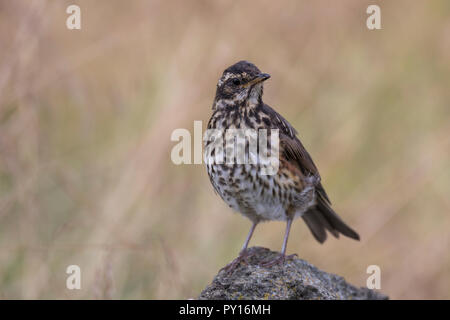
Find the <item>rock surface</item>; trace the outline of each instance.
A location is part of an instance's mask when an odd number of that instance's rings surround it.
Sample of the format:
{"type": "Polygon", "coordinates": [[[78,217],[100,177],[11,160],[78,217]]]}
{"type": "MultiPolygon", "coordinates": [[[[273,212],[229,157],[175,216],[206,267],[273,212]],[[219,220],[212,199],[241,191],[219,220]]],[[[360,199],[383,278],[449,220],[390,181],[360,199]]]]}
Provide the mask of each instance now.
{"type": "Polygon", "coordinates": [[[276,257],[277,253],[261,247],[253,247],[249,249],[250,255],[247,262],[241,262],[233,272],[229,274],[222,270],[215,276],[212,283],[203,290],[198,299],[217,299],[221,300],[254,299],[304,300],[315,299],[330,299],[334,300],[351,299],[388,299],[388,297],[376,291],[365,288],[358,288],[347,283],[342,277],[322,271],[305,261],[297,258],[286,261],[284,265],[275,265],[267,268],[260,266],[261,262],[267,261],[276,257]]]}

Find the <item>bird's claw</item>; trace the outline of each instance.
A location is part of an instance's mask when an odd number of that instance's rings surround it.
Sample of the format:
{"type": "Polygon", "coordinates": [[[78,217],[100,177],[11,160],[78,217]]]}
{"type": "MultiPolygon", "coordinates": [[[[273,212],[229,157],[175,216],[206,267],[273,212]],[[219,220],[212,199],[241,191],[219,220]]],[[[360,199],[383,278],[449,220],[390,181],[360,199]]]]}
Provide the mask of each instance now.
{"type": "Polygon", "coordinates": [[[270,267],[274,265],[282,265],[288,260],[293,260],[294,258],[299,256],[296,254],[286,255],[282,253],[279,253],[277,257],[271,260],[261,263],[261,266],[264,267],[270,267]]]}
{"type": "Polygon", "coordinates": [[[237,267],[241,262],[249,263],[248,259],[250,256],[250,255],[246,249],[240,252],[238,257],[221,269],[220,271],[224,270],[227,274],[231,274],[237,267]]]}

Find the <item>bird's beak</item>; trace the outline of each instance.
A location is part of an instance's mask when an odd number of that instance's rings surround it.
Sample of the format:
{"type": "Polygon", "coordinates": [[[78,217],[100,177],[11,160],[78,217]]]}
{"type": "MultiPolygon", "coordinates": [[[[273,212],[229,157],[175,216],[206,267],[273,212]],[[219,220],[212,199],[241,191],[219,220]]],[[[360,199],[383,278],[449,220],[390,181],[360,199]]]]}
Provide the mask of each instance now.
{"type": "Polygon", "coordinates": [[[246,87],[251,86],[258,83],[262,82],[270,78],[271,76],[269,74],[265,73],[259,73],[254,79],[250,81],[245,85],[246,87]]]}

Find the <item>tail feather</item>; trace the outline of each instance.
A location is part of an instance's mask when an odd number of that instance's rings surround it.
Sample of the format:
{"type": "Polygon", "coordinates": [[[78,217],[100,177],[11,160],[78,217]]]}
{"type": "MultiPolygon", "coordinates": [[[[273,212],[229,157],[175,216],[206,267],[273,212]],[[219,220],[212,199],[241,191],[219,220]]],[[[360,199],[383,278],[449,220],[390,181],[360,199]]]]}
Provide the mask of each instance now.
{"type": "Polygon", "coordinates": [[[326,240],[327,236],[326,229],[338,239],[340,233],[348,237],[356,240],[360,240],[359,235],[352,229],[347,225],[341,219],[328,204],[320,199],[316,207],[306,212],[302,217],[312,233],[316,240],[322,243],[326,240]]]}
{"type": "Polygon", "coordinates": [[[323,225],[320,221],[318,217],[319,216],[315,210],[310,210],[302,215],[302,217],[308,227],[316,240],[321,243],[322,243],[326,240],[327,236],[327,234],[323,225]]]}

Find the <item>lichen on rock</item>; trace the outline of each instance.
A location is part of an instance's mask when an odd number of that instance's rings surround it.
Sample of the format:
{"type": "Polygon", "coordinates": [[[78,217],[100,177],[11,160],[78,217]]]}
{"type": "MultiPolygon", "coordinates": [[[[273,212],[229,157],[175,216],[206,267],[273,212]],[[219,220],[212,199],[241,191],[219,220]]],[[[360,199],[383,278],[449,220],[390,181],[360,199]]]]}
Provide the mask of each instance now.
{"type": "Polygon", "coordinates": [[[200,295],[198,299],[241,300],[267,299],[288,300],[308,300],[319,299],[340,300],[357,299],[361,300],[388,299],[388,297],[376,291],[364,287],[358,288],[346,282],[344,278],[339,276],[322,271],[302,259],[294,258],[287,261],[282,265],[274,265],[270,267],[262,267],[261,263],[275,258],[278,253],[262,247],[251,247],[248,263],[241,262],[233,272],[229,274],[223,270],[216,275],[212,283],[205,288],[200,295]]]}

